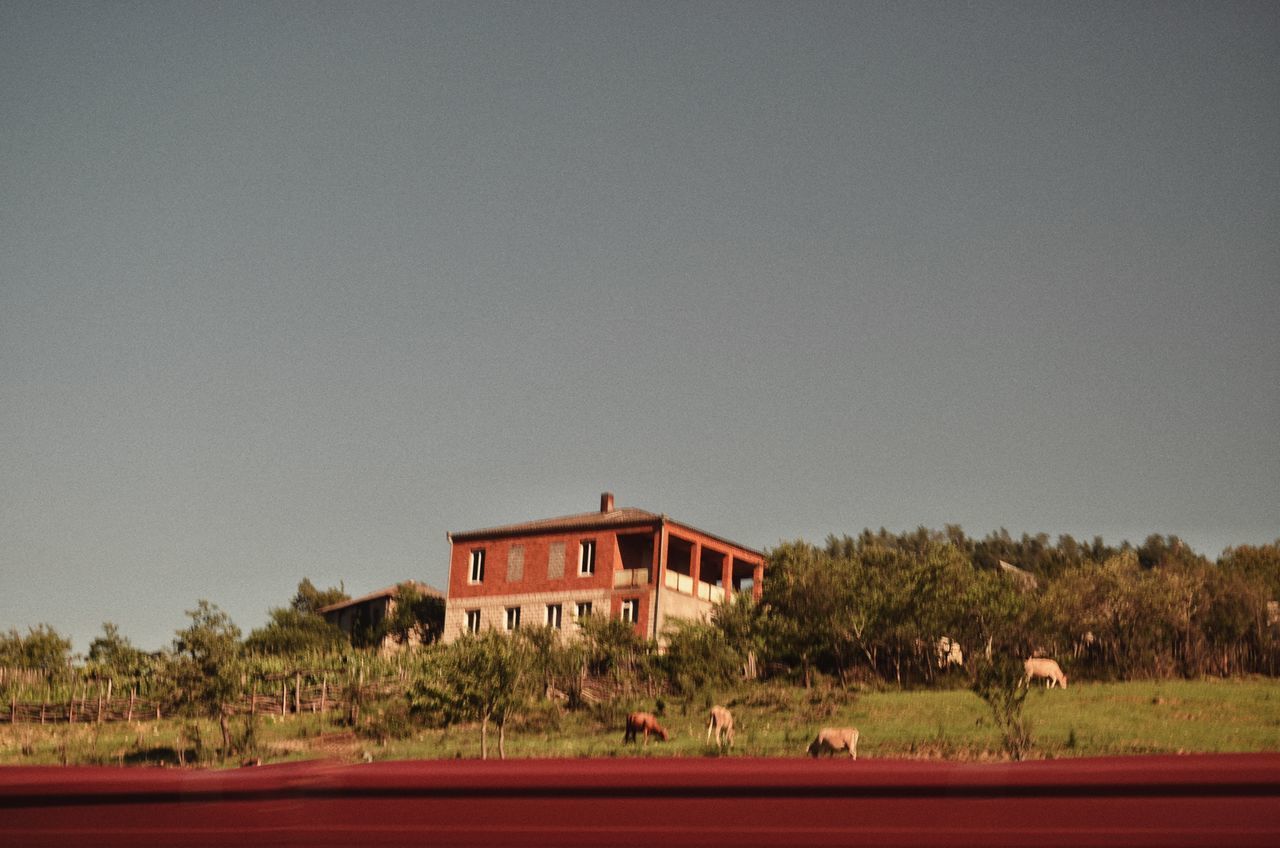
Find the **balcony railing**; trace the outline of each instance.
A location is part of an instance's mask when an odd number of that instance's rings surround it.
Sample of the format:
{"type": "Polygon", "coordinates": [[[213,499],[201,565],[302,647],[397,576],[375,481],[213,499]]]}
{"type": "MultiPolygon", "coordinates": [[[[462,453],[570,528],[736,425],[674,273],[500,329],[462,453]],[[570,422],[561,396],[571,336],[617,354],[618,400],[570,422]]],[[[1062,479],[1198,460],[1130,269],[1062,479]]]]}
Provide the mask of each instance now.
{"type": "Polygon", "coordinates": [[[697,581],[696,594],[694,582],[691,576],[668,570],[665,574],[664,582],[667,587],[684,594],[693,595],[704,600],[718,604],[724,602],[726,595],[723,587],[717,586],[701,581],[697,581]]]}
{"type": "Polygon", "coordinates": [[[634,569],[622,569],[615,572],[614,588],[622,588],[648,585],[650,578],[650,569],[646,568],[638,568],[634,569]]]}

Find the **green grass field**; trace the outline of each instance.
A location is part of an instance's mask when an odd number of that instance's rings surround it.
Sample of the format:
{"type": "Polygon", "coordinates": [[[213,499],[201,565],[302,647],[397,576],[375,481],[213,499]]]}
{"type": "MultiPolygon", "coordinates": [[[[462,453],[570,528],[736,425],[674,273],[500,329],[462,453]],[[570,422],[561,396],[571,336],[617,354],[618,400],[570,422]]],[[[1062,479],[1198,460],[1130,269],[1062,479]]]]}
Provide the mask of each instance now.
{"type": "MultiPolygon", "coordinates": [[[[1063,690],[1033,689],[1025,704],[1035,743],[1032,758],[1171,753],[1280,751],[1280,681],[1253,678],[1241,680],[1164,681],[1082,684],[1063,690]]],[[[801,756],[816,730],[823,725],[854,725],[861,730],[860,758],[1003,759],[999,737],[986,705],[968,690],[843,692],[829,688],[809,690],[760,684],[718,697],[733,710],[738,731],[733,756],[801,756]]],[[[189,763],[196,759],[200,739],[207,748],[219,740],[216,724],[167,721],[124,724],[0,726],[0,764],[133,764],[176,763],[181,750],[189,763]]],[[[507,727],[507,757],[716,756],[705,744],[707,699],[690,702],[668,699],[661,719],[671,735],[670,742],[623,746],[619,708],[563,712],[548,707],[507,727]]],[[[381,721],[404,737],[379,740],[354,733],[337,723],[337,715],[257,719],[254,750],[264,763],[320,757],[348,760],[479,757],[479,726],[428,729],[403,725],[391,704],[390,717],[381,721]]],[[[497,757],[497,727],[490,732],[490,757],[497,757]]],[[[244,733],[244,719],[234,720],[236,733],[244,733]]],[[[655,703],[635,703],[636,707],[654,709],[655,703]]]]}

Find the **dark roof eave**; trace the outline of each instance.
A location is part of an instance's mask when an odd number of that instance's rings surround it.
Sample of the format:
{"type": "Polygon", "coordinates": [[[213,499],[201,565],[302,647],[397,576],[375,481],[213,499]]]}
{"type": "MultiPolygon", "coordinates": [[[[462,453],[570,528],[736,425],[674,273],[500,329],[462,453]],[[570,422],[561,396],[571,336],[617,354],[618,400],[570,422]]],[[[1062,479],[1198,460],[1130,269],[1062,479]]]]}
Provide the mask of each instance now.
{"type": "Polygon", "coordinates": [[[547,523],[534,526],[517,526],[499,527],[468,531],[447,533],[447,538],[453,542],[463,542],[569,532],[588,532],[593,530],[655,527],[664,521],[664,516],[653,516],[648,518],[636,517],[605,519],[593,522],[569,521],[562,523],[547,523]]]}

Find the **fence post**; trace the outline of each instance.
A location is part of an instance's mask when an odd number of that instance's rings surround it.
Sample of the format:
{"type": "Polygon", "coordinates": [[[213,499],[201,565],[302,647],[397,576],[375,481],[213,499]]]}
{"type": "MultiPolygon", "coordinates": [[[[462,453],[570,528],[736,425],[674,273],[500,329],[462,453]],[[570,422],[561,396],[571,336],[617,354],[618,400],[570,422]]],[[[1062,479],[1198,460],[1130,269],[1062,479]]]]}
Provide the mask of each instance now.
{"type": "Polygon", "coordinates": [[[253,685],[251,697],[250,713],[251,717],[256,715],[256,702],[258,691],[258,682],[255,678],[253,685]]]}
{"type": "Polygon", "coordinates": [[[301,672],[295,671],[294,713],[301,714],[301,672]]]}
{"type": "Polygon", "coordinates": [[[288,715],[288,702],[287,698],[288,692],[287,680],[282,678],[281,713],[282,717],[288,715]]]}
{"type": "Polygon", "coordinates": [[[15,694],[12,699],[11,704],[11,724],[17,725],[17,699],[15,694]]]}
{"type": "Polygon", "coordinates": [[[128,708],[126,718],[126,722],[132,722],[136,692],[136,687],[130,689],[130,694],[128,708]]]}
{"type": "Polygon", "coordinates": [[[326,711],[327,691],[327,672],[322,678],[320,705],[320,712],[322,715],[326,711]]]}

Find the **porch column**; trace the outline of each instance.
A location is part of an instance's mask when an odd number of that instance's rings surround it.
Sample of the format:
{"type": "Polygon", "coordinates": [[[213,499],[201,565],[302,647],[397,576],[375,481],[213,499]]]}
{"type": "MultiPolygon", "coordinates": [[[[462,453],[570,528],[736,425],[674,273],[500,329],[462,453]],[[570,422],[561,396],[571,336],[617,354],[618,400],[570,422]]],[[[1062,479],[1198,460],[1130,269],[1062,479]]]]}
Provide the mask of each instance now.
{"type": "Polygon", "coordinates": [[[753,571],[753,584],[752,591],[753,599],[757,602],[761,601],[762,593],[763,567],[763,562],[755,564],[753,571]]]}
{"type": "Polygon", "coordinates": [[[656,586],[662,585],[664,576],[660,573],[665,562],[665,551],[666,536],[662,527],[654,531],[651,569],[651,583],[656,586]]]}
{"type": "Polygon", "coordinates": [[[725,594],[725,601],[727,602],[732,598],[733,592],[733,586],[732,575],[734,558],[731,553],[726,553],[723,559],[722,572],[722,584],[725,594]]]}
{"type": "Polygon", "coordinates": [[[696,540],[692,542],[691,553],[690,572],[693,584],[692,589],[692,594],[697,598],[698,592],[698,583],[700,576],[701,543],[696,540]]]}

